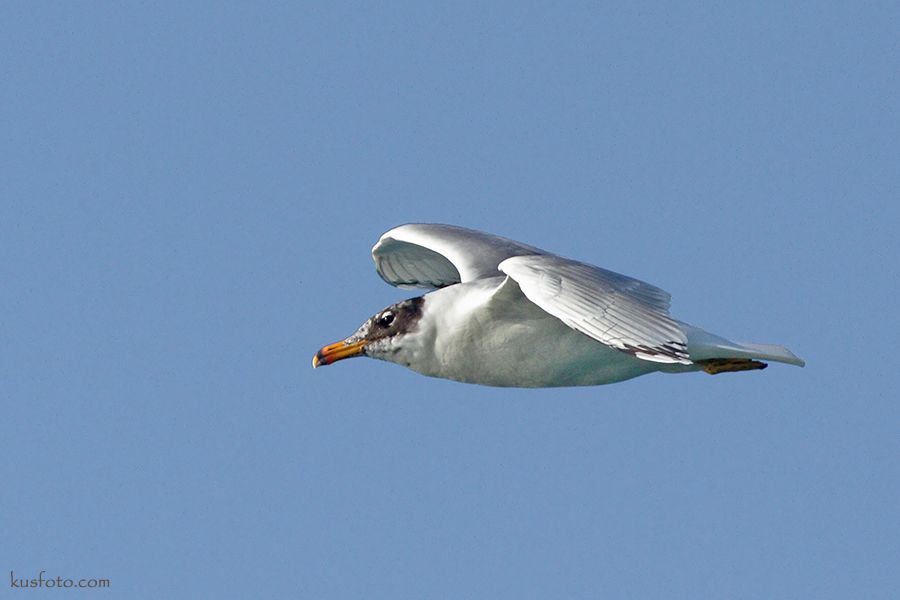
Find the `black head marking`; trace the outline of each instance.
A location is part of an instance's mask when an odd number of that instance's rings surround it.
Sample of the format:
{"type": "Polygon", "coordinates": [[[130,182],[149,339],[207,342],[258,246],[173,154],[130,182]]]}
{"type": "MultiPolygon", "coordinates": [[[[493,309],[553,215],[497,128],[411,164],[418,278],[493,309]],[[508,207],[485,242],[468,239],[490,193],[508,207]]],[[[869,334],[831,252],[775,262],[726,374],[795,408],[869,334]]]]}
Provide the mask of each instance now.
{"type": "Polygon", "coordinates": [[[424,299],[420,297],[415,297],[390,306],[373,316],[369,321],[369,329],[365,336],[369,341],[373,341],[409,332],[414,329],[421,315],[424,299]]]}

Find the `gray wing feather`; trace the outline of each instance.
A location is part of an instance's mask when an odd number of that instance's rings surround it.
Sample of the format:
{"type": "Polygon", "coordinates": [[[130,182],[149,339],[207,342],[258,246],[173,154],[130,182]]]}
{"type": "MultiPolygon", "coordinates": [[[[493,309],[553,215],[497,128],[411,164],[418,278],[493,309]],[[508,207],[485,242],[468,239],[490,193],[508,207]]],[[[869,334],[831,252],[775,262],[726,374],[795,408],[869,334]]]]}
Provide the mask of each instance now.
{"type": "Polygon", "coordinates": [[[543,250],[505,238],[456,226],[436,224],[405,224],[384,233],[371,251],[378,274],[389,284],[400,287],[440,288],[457,283],[501,275],[497,266],[507,258],[523,255],[544,254],[543,250]]]}
{"type": "Polygon", "coordinates": [[[542,309],[561,320],[569,326],[609,346],[632,354],[639,358],[656,362],[690,364],[686,336],[680,327],[668,314],[670,295],[657,287],[607,270],[554,255],[512,257],[502,262],[498,268],[518,283],[524,295],[542,309]]]}

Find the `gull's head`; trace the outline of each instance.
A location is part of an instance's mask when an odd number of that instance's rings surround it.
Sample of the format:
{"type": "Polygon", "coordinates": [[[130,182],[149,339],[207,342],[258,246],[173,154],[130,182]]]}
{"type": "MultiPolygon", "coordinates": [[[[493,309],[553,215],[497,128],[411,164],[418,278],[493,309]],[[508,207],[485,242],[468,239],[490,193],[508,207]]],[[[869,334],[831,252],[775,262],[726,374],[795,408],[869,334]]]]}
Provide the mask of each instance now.
{"type": "Polygon", "coordinates": [[[400,302],[388,307],[366,320],[353,335],[343,340],[323,347],[314,356],[312,362],[313,368],[331,364],[337,361],[358,356],[367,356],[406,365],[410,364],[410,356],[417,344],[410,342],[417,337],[418,327],[422,314],[423,297],[417,297],[400,302]]]}

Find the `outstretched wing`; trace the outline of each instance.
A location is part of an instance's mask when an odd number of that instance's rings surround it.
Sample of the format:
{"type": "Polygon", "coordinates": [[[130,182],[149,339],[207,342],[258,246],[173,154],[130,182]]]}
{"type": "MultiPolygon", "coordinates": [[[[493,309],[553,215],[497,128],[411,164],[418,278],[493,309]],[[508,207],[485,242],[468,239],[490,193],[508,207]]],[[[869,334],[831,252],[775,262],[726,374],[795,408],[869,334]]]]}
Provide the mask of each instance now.
{"type": "Polygon", "coordinates": [[[371,251],[377,272],[389,284],[400,287],[440,288],[462,282],[501,275],[497,266],[507,258],[524,255],[546,254],[543,250],[502,237],[460,227],[440,224],[405,224],[384,233],[371,251]]]}
{"type": "Polygon", "coordinates": [[[554,255],[515,256],[503,261],[498,268],[519,284],[523,294],[541,309],[558,318],[570,327],[606,345],[632,354],[642,359],[656,362],[690,364],[685,333],[668,314],[670,295],[657,287],[607,270],[554,255]]]}
{"type": "Polygon", "coordinates": [[[436,224],[406,224],[386,232],[372,249],[377,272],[389,284],[400,287],[439,288],[459,283],[505,274],[516,282],[530,301],[576,330],[606,345],[632,354],[639,358],[657,362],[690,364],[684,332],[668,314],[670,295],[657,287],[617,273],[554,255],[537,248],[502,237],[455,226],[436,224]]]}

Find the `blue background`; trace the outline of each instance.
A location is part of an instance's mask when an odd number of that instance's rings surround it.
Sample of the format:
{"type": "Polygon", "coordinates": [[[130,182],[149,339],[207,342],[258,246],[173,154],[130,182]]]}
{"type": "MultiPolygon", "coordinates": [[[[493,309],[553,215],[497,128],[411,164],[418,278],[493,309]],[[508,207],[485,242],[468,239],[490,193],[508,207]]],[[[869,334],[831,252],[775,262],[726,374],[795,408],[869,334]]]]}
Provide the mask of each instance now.
{"type": "MultiPolygon", "coordinates": [[[[895,2],[631,3],[6,3],[0,7],[1,154],[0,181],[0,567],[22,577],[110,578],[111,589],[76,595],[123,598],[893,598],[900,587],[900,415],[897,338],[900,171],[900,10],[895,2]],[[309,362],[317,348],[350,334],[366,317],[411,293],[382,284],[368,254],[381,232],[414,221],[453,223],[493,232],[650,281],[673,293],[673,315],[735,339],[785,344],[809,362],[805,370],[775,364],[764,372],[729,375],[653,375],[606,387],[540,390],[495,389],[430,379],[387,363],[360,359],[313,371],[309,362]]],[[[0,597],[60,597],[59,590],[10,590],[3,576],[0,597]]]]}

